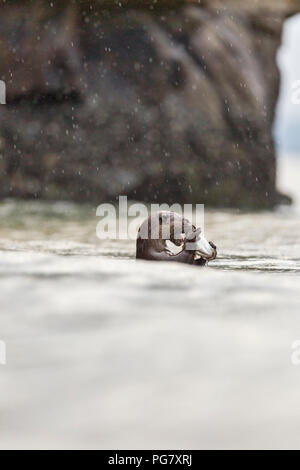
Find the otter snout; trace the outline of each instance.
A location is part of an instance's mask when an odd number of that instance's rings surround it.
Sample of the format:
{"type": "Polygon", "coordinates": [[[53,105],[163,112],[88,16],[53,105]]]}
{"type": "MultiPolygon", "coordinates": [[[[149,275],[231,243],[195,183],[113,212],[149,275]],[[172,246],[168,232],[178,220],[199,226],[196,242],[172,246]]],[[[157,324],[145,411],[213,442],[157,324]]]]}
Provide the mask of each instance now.
{"type": "Polygon", "coordinates": [[[215,259],[217,255],[217,249],[214,243],[212,242],[208,242],[204,236],[200,235],[197,239],[196,241],[187,243],[186,248],[187,250],[191,250],[196,252],[196,255],[200,256],[206,260],[207,261],[211,261],[215,259]]]}

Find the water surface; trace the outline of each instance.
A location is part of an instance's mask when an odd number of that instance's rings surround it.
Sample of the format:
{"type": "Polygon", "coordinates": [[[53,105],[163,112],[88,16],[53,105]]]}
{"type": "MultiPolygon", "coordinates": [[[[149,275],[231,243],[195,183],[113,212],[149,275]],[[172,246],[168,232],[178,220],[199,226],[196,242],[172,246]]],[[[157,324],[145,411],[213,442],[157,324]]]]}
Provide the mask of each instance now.
{"type": "Polygon", "coordinates": [[[95,207],[70,204],[5,201],[0,204],[0,339],[7,343],[7,366],[0,366],[0,448],[250,448],[299,447],[300,410],[299,406],[300,368],[291,364],[291,344],[300,337],[299,273],[300,269],[300,231],[297,189],[300,174],[299,164],[283,162],[280,185],[296,194],[296,202],[292,208],[278,208],[275,212],[241,213],[234,211],[211,211],[206,213],[206,236],[215,241],[219,249],[219,258],[204,269],[178,264],[135,262],[135,244],[131,241],[101,241],[96,238],[95,207]]]}

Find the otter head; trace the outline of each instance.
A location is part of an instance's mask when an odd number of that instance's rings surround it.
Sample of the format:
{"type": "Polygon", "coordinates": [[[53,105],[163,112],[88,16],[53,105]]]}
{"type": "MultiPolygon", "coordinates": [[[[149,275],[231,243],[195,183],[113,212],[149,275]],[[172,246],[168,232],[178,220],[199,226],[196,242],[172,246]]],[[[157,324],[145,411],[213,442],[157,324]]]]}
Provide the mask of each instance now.
{"type": "Polygon", "coordinates": [[[138,232],[136,257],[139,259],[165,261],[175,261],[190,264],[204,264],[208,261],[215,259],[217,254],[215,245],[211,242],[208,242],[201,233],[201,229],[194,227],[188,220],[173,212],[163,211],[153,214],[143,222],[138,232]]]}

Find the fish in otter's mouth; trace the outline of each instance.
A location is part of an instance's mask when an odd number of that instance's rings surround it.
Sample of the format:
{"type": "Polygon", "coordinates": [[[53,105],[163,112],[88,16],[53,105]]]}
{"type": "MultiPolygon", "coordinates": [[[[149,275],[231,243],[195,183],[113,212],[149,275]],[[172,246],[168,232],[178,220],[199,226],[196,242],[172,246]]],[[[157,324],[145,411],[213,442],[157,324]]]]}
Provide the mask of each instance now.
{"type": "Polygon", "coordinates": [[[211,246],[213,250],[213,253],[209,256],[206,255],[208,254],[203,254],[203,251],[199,251],[199,250],[195,252],[194,264],[200,265],[204,265],[209,261],[213,261],[217,256],[217,248],[213,242],[208,242],[211,246]]]}
{"type": "Polygon", "coordinates": [[[198,230],[194,231],[187,235],[186,249],[191,250],[195,252],[195,256],[194,261],[195,259],[196,264],[204,264],[209,261],[216,259],[217,255],[217,248],[215,244],[211,241],[207,241],[205,237],[201,233],[201,229],[196,229],[198,230]]]}
{"type": "Polygon", "coordinates": [[[201,232],[199,228],[198,230],[194,231],[187,235],[182,234],[182,243],[176,246],[173,242],[166,240],[166,246],[167,250],[170,255],[175,256],[184,250],[186,250],[191,253],[194,252],[194,264],[201,265],[205,265],[207,262],[212,261],[217,258],[217,249],[216,245],[212,242],[206,240],[204,236],[200,235],[201,232]]]}

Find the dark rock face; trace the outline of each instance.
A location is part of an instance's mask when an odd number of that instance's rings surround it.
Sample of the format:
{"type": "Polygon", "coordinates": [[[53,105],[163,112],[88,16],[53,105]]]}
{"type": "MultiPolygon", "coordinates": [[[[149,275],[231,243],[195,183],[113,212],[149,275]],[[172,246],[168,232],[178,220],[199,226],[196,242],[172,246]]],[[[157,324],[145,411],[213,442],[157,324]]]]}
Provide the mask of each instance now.
{"type": "Polygon", "coordinates": [[[272,125],[279,86],[279,76],[275,59],[280,40],[282,23],[289,10],[284,0],[278,8],[263,6],[248,9],[234,2],[221,7],[206,1],[206,6],[184,5],[172,9],[146,10],[137,9],[110,10],[86,1],[81,10],[66,2],[66,7],[48,7],[43,1],[34,3],[17,3],[1,8],[0,25],[0,78],[6,82],[8,104],[0,107],[0,197],[31,197],[101,202],[116,199],[117,195],[125,194],[134,199],[159,202],[204,203],[215,206],[252,207],[272,207],[280,200],[276,190],[276,163],[272,131],[272,125]]]}

